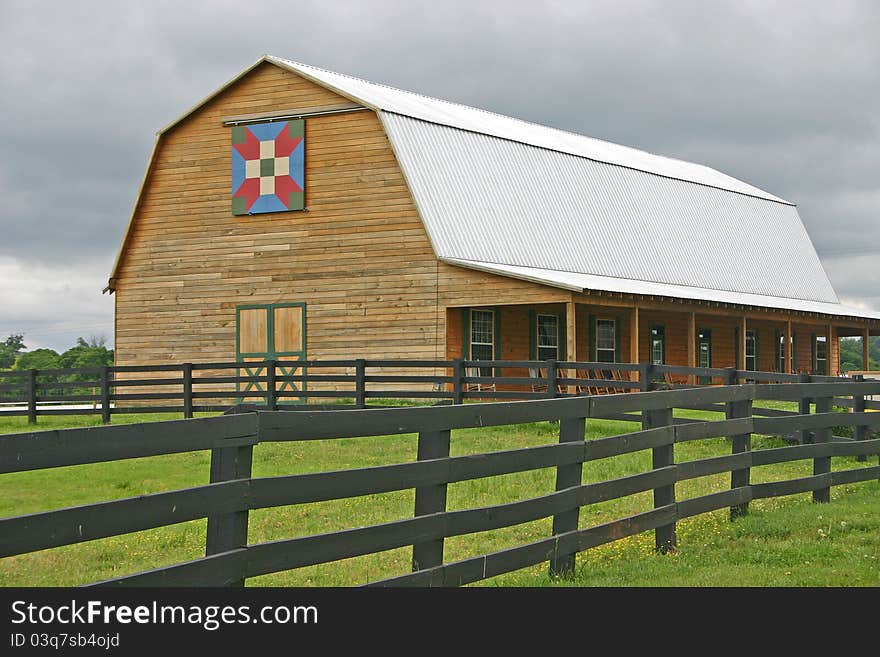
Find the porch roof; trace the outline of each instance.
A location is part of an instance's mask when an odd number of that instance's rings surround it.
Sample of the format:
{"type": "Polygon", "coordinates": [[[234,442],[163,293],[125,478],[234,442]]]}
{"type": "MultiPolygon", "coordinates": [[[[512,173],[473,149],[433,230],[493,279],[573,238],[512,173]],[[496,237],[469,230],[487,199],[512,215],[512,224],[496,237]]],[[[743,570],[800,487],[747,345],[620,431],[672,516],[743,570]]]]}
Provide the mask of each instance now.
{"type": "Polygon", "coordinates": [[[590,290],[594,290],[650,296],[659,296],[788,310],[838,316],[880,320],[880,312],[838,303],[830,303],[693,287],[555,270],[448,258],[441,258],[448,264],[528,281],[581,293],[590,290]]]}

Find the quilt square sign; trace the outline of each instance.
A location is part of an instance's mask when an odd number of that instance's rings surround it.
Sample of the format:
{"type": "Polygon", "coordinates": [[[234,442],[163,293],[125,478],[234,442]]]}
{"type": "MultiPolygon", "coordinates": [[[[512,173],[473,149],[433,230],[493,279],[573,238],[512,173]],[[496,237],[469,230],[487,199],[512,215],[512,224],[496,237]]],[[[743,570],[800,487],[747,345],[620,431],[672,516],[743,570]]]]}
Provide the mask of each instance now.
{"type": "Polygon", "coordinates": [[[232,127],[232,209],[234,215],[241,215],[300,210],[304,209],[304,120],[279,121],[232,127]]]}

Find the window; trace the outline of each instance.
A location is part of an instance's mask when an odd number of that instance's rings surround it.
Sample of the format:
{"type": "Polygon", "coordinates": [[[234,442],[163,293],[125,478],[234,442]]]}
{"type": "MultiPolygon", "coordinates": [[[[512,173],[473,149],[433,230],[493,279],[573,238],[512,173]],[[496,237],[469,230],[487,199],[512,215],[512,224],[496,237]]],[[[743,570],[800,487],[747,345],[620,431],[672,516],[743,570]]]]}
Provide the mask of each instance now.
{"type": "MultiPolygon", "coordinates": [[[[711,329],[701,329],[698,333],[698,367],[703,368],[710,368],[712,365],[712,356],[711,333],[711,329]]],[[[700,377],[700,383],[708,385],[712,382],[712,377],[700,377]]]]}
{"type": "Polygon", "coordinates": [[[598,319],[596,322],[596,358],[597,362],[616,362],[616,320],[598,319]]]}
{"type": "Polygon", "coordinates": [[[547,315],[539,314],[537,317],[537,360],[558,359],[559,355],[559,317],[555,315],[547,315]]]}
{"type": "MultiPolygon", "coordinates": [[[[490,310],[471,310],[470,315],[471,319],[470,334],[470,360],[493,360],[495,351],[494,312],[490,310]]],[[[492,368],[480,368],[480,376],[492,376],[492,368]]]]}
{"type": "Polygon", "coordinates": [[[711,330],[707,329],[699,330],[698,338],[699,342],[698,343],[699,348],[698,351],[698,367],[708,368],[711,367],[711,330]]]}
{"type": "Polygon", "coordinates": [[[777,372],[785,372],[786,366],[786,335],[781,333],[778,335],[777,352],[777,372]]]}
{"type": "Polygon", "coordinates": [[[665,364],[666,352],[665,329],[663,325],[651,327],[651,362],[655,365],[661,365],[665,364]]]}
{"type": "Polygon", "coordinates": [[[827,375],[827,340],[826,336],[816,336],[814,348],[815,358],[814,374],[827,375]]]}
{"type": "Polygon", "coordinates": [[[746,332],[745,349],[745,369],[751,371],[757,371],[757,337],[756,332],[747,330],[746,332]]]}

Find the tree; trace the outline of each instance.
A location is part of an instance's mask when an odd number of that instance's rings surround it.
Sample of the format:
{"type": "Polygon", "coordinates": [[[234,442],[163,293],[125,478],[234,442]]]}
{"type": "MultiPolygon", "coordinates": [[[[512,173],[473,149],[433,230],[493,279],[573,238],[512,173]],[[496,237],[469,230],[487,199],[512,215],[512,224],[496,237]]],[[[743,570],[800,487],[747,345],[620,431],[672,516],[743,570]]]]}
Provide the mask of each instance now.
{"type": "MultiPolygon", "coordinates": [[[[845,337],[840,339],[840,371],[843,372],[864,370],[863,361],[862,342],[861,338],[845,337]]],[[[872,336],[869,341],[869,364],[867,369],[874,371],[880,370],[880,336],[872,336]]]]}
{"type": "Polygon", "coordinates": [[[23,334],[10,334],[0,345],[0,369],[8,369],[13,366],[17,357],[26,347],[23,341],[23,334]]]}
{"type": "MultiPolygon", "coordinates": [[[[113,350],[107,349],[105,345],[106,341],[103,337],[97,338],[93,336],[88,341],[81,337],[77,339],[76,345],[63,353],[59,358],[59,366],[63,368],[96,368],[113,364],[114,354],[113,350]]],[[[95,380],[94,373],[85,375],[75,375],[75,380],[95,380]]]]}
{"type": "Polygon", "coordinates": [[[21,354],[17,359],[13,369],[18,370],[25,370],[36,369],[40,370],[51,369],[56,369],[61,367],[59,354],[52,349],[42,348],[21,354]]]}

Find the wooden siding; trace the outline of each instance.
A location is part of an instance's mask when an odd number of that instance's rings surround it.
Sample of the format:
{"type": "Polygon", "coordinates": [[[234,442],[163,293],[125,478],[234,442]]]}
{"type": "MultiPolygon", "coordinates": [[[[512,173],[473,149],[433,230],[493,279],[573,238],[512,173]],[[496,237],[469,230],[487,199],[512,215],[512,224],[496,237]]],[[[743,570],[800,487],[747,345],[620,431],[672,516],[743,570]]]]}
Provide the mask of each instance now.
{"type": "Polygon", "coordinates": [[[235,358],[235,307],[240,304],[305,302],[309,358],[387,357],[438,358],[445,354],[445,305],[565,299],[567,292],[438,263],[379,119],[372,111],[308,118],[306,129],[306,211],[234,217],[230,205],[230,128],[222,124],[223,117],[237,114],[338,104],[347,100],[290,72],[265,63],[161,137],[116,282],[116,351],[118,364],[227,360],[235,358]]]}

